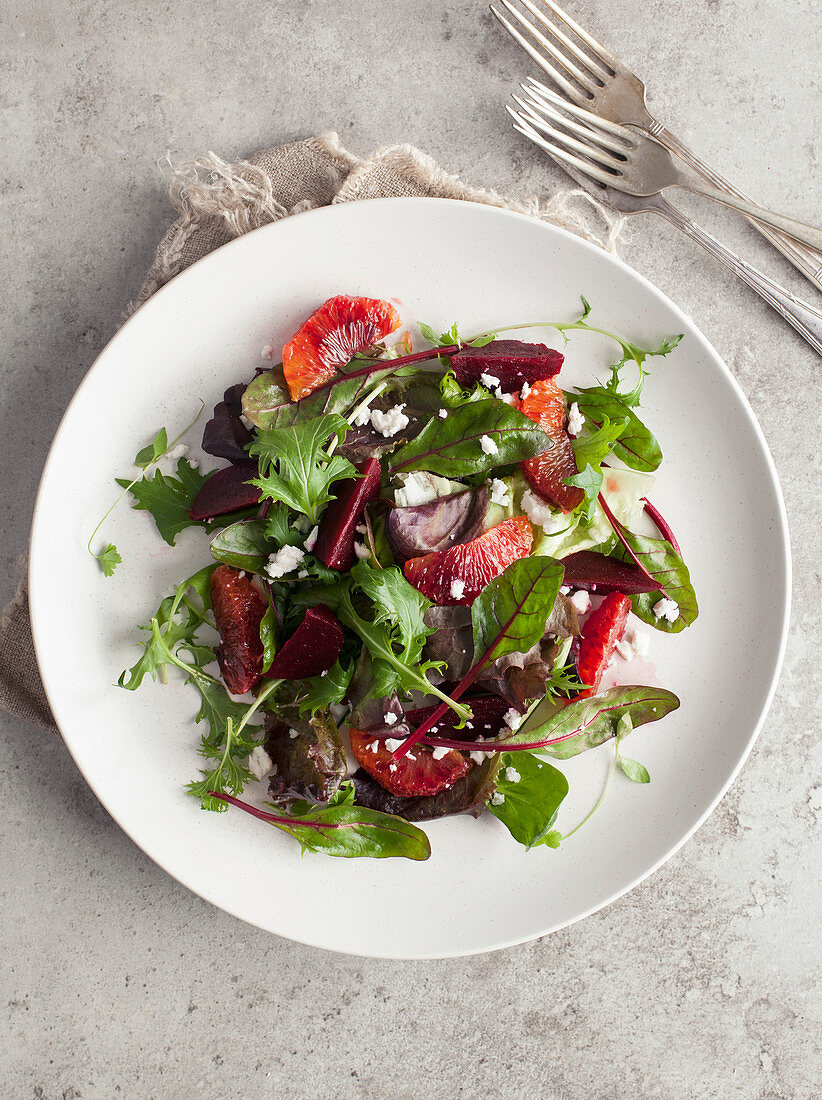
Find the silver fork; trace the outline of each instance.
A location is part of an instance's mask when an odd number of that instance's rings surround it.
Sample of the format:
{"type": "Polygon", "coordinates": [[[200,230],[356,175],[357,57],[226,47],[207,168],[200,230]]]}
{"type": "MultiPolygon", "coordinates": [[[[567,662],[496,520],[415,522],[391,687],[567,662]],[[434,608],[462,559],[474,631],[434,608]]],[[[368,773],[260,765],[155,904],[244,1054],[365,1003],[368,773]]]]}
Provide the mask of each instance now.
{"type": "Polygon", "coordinates": [[[749,264],[669,203],[661,194],[649,196],[635,196],[598,182],[563,159],[557,157],[551,144],[544,139],[534,126],[535,113],[515,96],[523,110],[517,111],[510,107],[505,107],[514,119],[515,129],[539,146],[583,188],[589,192],[600,202],[626,215],[648,212],[656,213],[676,226],[729,268],[787,321],[822,356],[822,312],[798,298],[756,268],[749,264]]]}
{"type": "MultiPolygon", "coordinates": [[[[681,158],[704,178],[726,193],[746,201],[751,199],[716,171],[654,118],[645,104],[645,86],[637,76],[574,21],[552,0],[541,0],[542,6],[553,14],[551,19],[531,0],[519,0],[544,29],[544,33],[518,11],[509,0],[499,0],[521,29],[504,16],[492,4],[491,11],[506,30],[562,91],[566,98],[578,106],[586,107],[604,119],[624,124],[651,135],[681,158]]],[[[818,289],[822,290],[822,253],[804,246],[777,230],[769,228],[758,221],[756,213],[749,219],[756,229],[781,251],[818,289]]]]}
{"type": "Polygon", "coordinates": [[[822,231],[723,192],[703,180],[690,170],[678,168],[670,152],[649,136],[602,118],[569,102],[532,78],[523,88],[527,94],[527,106],[534,112],[533,125],[554,139],[551,153],[602,183],[638,196],[650,196],[675,186],[706,196],[747,214],[754,213],[758,219],[813,247],[822,249],[822,231]]]}

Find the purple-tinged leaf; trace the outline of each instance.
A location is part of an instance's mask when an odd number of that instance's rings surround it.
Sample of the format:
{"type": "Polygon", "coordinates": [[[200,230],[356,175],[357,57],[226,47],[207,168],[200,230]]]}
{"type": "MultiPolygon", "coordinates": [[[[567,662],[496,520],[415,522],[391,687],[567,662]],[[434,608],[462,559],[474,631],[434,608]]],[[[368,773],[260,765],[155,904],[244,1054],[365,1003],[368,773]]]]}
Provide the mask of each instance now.
{"type": "Polygon", "coordinates": [[[448,549],[456,545],[466,543],[480,533],[488,507],[488,490],[483,486],[475,490],[471,489],[418,505],[392,508],[387,519],[387,535],[397,560],[402,561],[429,553],[448,549]]]}

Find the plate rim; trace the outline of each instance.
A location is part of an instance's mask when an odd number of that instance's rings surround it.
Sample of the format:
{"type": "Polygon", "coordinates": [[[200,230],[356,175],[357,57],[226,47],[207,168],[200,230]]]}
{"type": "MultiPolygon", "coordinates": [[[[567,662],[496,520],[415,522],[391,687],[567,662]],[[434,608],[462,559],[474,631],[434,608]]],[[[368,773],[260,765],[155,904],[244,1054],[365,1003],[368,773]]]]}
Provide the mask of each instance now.
{"type": "Polygon", "coordinates": [[[159,289],[117,329],[94,359],[65,408],[48,449],[35,498],[30,529],[28,568],[29,612],[38,671],[57,729],[81,775],[99,802],[121,830],[160,869],[190,891],[235,918],[271,934],[310,947],[354,957],[405,960],[460,958],[501,950],[551,935],[597,913],[636,888],[679,852],[716,809],[741,772],[768,717],[783,666],[789,632],[792,602],[792,559],[787,511],[776,465],[761,426],[739,382],[717,350],[690,316],[644,275],[615,254],[560,226],[514,210],[468,200],[418,196],[393,196],[324,206],[301,212],[298,217],[314,219],[348,217],[350,210],[398,204],[413,207],[437,205],[482,210],[484,216],[525,222],[536,231],[567,238],[585,250],[609,260],[679,316],[730,384],[762,451],[776,502],[779,536],[773,540],[780,551],[780,581],[784,578],[785,598],[779,630],[779,643],[764,703],[737,761],[716,795],[701,815],[659,859],[621,888],[586,909],[539,932],[497,940],[489,946],[444,951],[360,952],[273,931],[202,889],[191,885],[183,876],[175,874],[146,851],[86,775],[60,720],[58,695],[41,658],[38,636],[45,625],[40,621],[35,549],[39,542],[42,501],[51,460],[72,411],[102,359],[143,310],[196,269],[199,274],[206,265],[217,264],[226,249],[239,249],[253,233],[274,234],[283,223],[291,223],[294,215],[280,219],[231,240],[190,265],[159,289]]]}

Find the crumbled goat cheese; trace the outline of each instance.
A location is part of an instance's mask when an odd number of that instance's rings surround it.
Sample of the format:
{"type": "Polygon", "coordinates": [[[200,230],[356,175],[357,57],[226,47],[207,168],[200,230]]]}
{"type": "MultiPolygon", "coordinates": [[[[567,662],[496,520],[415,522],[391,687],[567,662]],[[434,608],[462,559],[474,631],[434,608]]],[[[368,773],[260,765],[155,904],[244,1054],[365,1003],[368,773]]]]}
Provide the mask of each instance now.
{"type": "Polygon", "coordinates": [[[352,425],[361,427],[367,425],[371,420],[371,411],[366,405],[357,410],[352,419],[352,425]]]}
{"type": "Polygon", "coordinates": [[[387,750],[392,753],[403,744],[403,739],[387,738],[384,743],[387,750]]]}
{"type": "Polygon", "coordinates": [[[471,760],[478,764],[482,764],[489,753],[478,751],[471,751],[469,754],[471,760]]]}
{"type": "Polygon", "coordinates": [[[358,559],[362,560],[370,558],[371,552],[369,548],[362,544],[355,542],[354,547],[355,554],[358,559]]]}
{"type": "Polygon", "coordinates": [[[244,426],[250,431],[254,431],[255,427],[252,421],[248,419],[245,415],[241,413],[239,418],[244,426]]]}
{"type": "Polygon", "coordinates": [[[290,739],[296,739],[299,737],[299,733],[296,729],[290,728],[289,731],[289,735],[290,739]]]}
{"type": "Polygon", "coordinates": [[[398,720],[398,716],[391,712],[386,712],[384,715],[384,723],[388,726],[393,726],[398,720]]]}
{"type": "Polygon", "coordinates": [[[521,725],[524,719],[522,715],[516,709],[512,707],[503,715],[503,721],[505,724],[512,732],[517,730],[521,725]]]}
{"type": "Polygon", "coordinates": [[[629,640],[635,654],[639,657],[645,657],[648,653],[650,641],[650,636],[648,633],[636,630],[632,630],[629,636],[629,640]]]}
{"type": "Polygon", "coordinates": [[[507,508],[510,503],[510,494],[508,485],[501,479],[494,478],[489,481],[490,497],[491,503],[507,508]]]}
{"type": "Polygon", "coordinates": [[[496,376],[486,373],[482,373],[480,376],[480,381],[486,388],[499,394],[501,393],[500,383],[500,379],[496,376]]]}
{"type": "Polygon", "coordinates": [[[311,552],[314,550],[318,536],[318,526],[315,525],[306,538],[303,544],[306,551],[311,552]]]}
{"type": "Polygon", "coordinates": [[[305,569],[300,569],[297,575],[298,579],[306,579],[309,575],[309,571],[305,569]]]}
{"type": "Polygon", "coordinates": [[[492,795],[490,801],[492,805],[498,806],[504,803],[505,799],[504,795],[496,790],[492,795]]]}
{"type": "Polygon", "coordinates": [[[461,579],[454,579],[451,583],[449,592],[452,598],[457,599],[461,599],[464,593],[465,587],[465,582],[461,579]]]}
{"type": "Polygon", "coordinates": [[[367,534],[367,528],[365,524],[358,524],[355,529],[358,534],[365,535],[367,534]]]}
{"type": "Polygon", "coordinates": [[[586,591],[581,589],[574,592],[570,597],[570,602],[579,614],[585,614],[590,610],[591,604],[590,594],[586,591]]]}
{"type": "Polygon", "coordinates": [[[573,402],[568,412],[567,429],[568,434],[573,437],[577,437],[581,432],[585,422],[584,418],[579,409],[577,402],[573,402]]]}
{"type": "Polygon", "coordinates": [[[631,662],[634,657],[634,651],[632,645],[627,640],[623,639],[616,643],[615,648],[616,653],[624,660],[627,662],[631,662]]]}
{"type": "Polygon", "coordinates": [[[560,593],[566,596],[570,594],[571,590],[570,586],[566,585],[560,587],[560,593]]]}
{"type": "Polygon", "coordinates": [[[670,622],[675,622],[679,616],[679,608],[677,602],[668,598],[663,598],[656,603],[653,607],[654,616],[658,619],[663,618],[670,622]]]}
{"type": "Polygon", "coordinates": [[[485,434],[480,437],[480,445],[483,452],[488,455],[498,454],[498,448],[496,442],[491,437],[485,434]]]}
{"type": "Polygon", "coordinates": [[[249,755],[247,759],[247,768],[257,780],[262,780],[267,773],[272,769],[272,761],[270,757],[262,746],[256,746],[249,755]]]}
{"type": "Polygon", "coordinates": [[[569,519],[564,515],[555,513],[549,504],[536,495],[531,489],[527,489],[522,493],[521,506],[530,522],[535,526],[541,527],[545,534],[549,535],[557,532],[567,525],[569,519]]]}
{"type": "Polygon", "coordinates": [[[437,415],[441,419],[446,419],[448,415],[448,410],[444,408],[440,408],[437,415]]]}
{"type": "Polygon", "coordinates": [[[520,396],[523,400],[528,397],[531,391],[531,387],[527,381],[523,381],[520,391],[520,396]]]}
{"type": "Polygon", "coordinates": [[[274,349],[272,345],[267,344],[262,347],[261,352],[261,359],[268,360],[273,360],[274,356],[274,349]]]}
{"type": "Polygon", "coordinates": [[[464,486],[460,484],[427,472],[413,472],[397,475],[396,480],[400,483],[394,494],[395,503],[399,507],[407,507],[428,503],[439,498],[463,490],[464,486]]]}
{"type": "Polygon", "coordinates": [[[305,551],[298,547],[286,545],[270,556],[265,568],[266,572],[271,579],[277,579],[293,571],[303,560],[305,556],[305,551]]]}
{"type": "Polygon", "coordinates": [[[399,404],[386,411],[374,410],[371,414],[371,422],[374,428],[385,438],[391,437],[395,435],[409,424],[409,417],[403,413],[404,404],[399,404]]]}
{"type": "Polygon", "coordinates": [[[440,760],[444,758],[450,750],[444,747],[435,747],[432,751],[432,756],[434,760],[440,760]]]}
{"type": "Polygon", "coordinates": [[[497,396],[502,402],[508,405],[513,406],[516,401],[515,395],[511,393],[504,393],[498,390],[497,396]]]}
{"type": "Polygon", "coordinates": [[[521,778],[520,773],[516,771],[516,769],[512,767],[507,767],[504,772],[505,779],[513,783],[519,782],[521,778]]]}
{"type": "Polygon", "coordinates": [[[372,753],[377,754],[379,747],[379,740],[374,740],[368,747],[372,753]]]}
{"type": "Polygon", "coordinates": [[[389,766],[389,770],[392,774],[393,773],[397,771],[397,764],[392,762],[389,766]]]}

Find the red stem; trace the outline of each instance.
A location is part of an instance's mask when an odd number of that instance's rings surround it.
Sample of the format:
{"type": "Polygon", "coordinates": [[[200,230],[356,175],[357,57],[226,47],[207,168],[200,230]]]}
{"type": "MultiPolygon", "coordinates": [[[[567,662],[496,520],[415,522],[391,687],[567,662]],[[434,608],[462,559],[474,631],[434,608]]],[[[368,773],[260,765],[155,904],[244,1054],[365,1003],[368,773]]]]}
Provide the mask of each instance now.
{"type": "MultiPolygon", "coordinates": [[[[443,716],[449,709],[448,703],[440,703],[426,721],[410,734],[408,738],[392,753],[394,759],[402,759],[424,736],[443,716]]],[[[449,697],[452,701],[457,701],[479,674],[486,661],[485,657],[468,672],[452,691],[449,697]]]]}
{"type": "Polygon", "coordinates": [[[623,533],[623,525],[614,515],[607,503],[602,493],[599,493],[598,498],[600,504],[614,531],[630,557],[643,574],[651,581],[655,588],[667,598],[667,592],[646,569],[640,559],[629,545],[623,533]]]}
{"type": "Polygon", "coordinates": [[[670,543],[676,553],[681,556],[681,550],[677,540],[670,526],[655,506],[646,498],[646,497],[642,497],[644,509],[648,514],[657,527],[662,537],[670,543]]]}
{"type": "Polygon", "coordinates": [[[345,827],[345,823],[324,823],[308,821],[304,819],[279,816],[259,809],[235,797],[222,792],[209,791],[208,796],[230,804],[261,820],[269,823],[302,826],[318,830],[345,827]]]}

